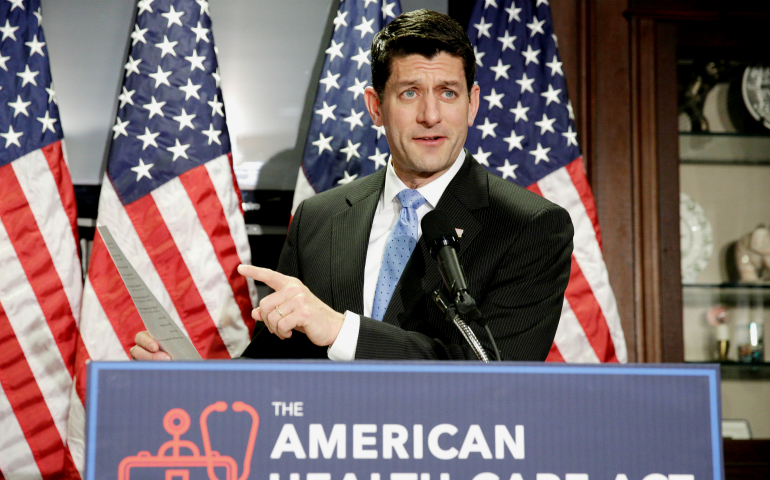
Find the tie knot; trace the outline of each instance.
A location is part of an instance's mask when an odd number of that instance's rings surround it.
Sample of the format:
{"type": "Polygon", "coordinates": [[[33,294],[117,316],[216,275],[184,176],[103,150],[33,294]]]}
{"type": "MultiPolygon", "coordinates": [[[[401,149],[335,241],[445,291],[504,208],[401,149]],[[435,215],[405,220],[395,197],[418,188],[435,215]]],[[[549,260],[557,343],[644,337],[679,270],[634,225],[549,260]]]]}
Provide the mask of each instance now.
{"type": "Polygon", "coordinates": [[[427,201],[417,190],[411,189],[405,189],[397,194],[397,196],[401,204],[402,208],[416,209],[423,205],[427,201]]]}

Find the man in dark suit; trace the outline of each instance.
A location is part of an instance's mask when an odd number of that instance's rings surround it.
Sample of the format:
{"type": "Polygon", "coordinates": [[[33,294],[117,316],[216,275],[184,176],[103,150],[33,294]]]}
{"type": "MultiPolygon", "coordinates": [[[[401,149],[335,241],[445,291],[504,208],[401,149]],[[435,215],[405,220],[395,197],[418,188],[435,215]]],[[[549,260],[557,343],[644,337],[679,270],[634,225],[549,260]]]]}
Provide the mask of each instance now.
{"type": "MultiPolygon", "coordinates": [[[[504,360],[543,360],[548,354],[558,322],[569,273],[572,233],[567,212],[538,196],[489,173],[467,153],[464,162],[435,207],[447,213],[455,226],[462,229],[459,256],[472,295],[489,324],[504,360]]],[[[383,170],[352,184],[337,188],[309,199],[297,210],[278,267],[280,272],[300,279],[313,294],[336,311],[363,312],[364,267],[372,218],[383,187],[385,174],[383,170]]],[[[428,294],[443,284],[437,264],[421,239],[402,275],[382,321],[361,317],[355,359],[475,359],[474,354],[454,325],[446,321],[428,294]]],[[[305,336],[294,333],[290,339],[281,340],[265,328],[257,333],[243,356],[259,358],[326,358],[327,348],[314,346],[305,336]]],[[[491,351],[483,330],[474,328],[481,343],[491,351]]]]}
{"type": "MultiPolygon", "coordinates": [[[[430,294],[443,283],[437,265],[420,236],[419,221],[430,209],[443,210],[461,235],[459,257],[471,293],[497,342],[503,360],[544,360],[553,341],[569,276],[573,229],[566,211],[531,192],[488,173],[463,149],[468,127],[472,125],[479,105],[479,87],[473,83],[476,57],[461,25],[444,15],[424,10],[403,14],[375,36],[372,46],[372,87],[366,88],[365,101],[375,126],[384,126],[392,157],[387,167],[365,178],[312,197],[298,206],[276,271],[241,265],[239,272],[271,287],[275,291],[261,300],[253,315],[261,323],[243,356],[255,358],[408,359],[476,359],[473,352],[454,325],[446,320],[430,294]]],[[[134,358],[159,356],[156,343],[139,334],[134,358]]],[[[473,327],[486,350],[492,347],[480,328],[473,327]]]]}

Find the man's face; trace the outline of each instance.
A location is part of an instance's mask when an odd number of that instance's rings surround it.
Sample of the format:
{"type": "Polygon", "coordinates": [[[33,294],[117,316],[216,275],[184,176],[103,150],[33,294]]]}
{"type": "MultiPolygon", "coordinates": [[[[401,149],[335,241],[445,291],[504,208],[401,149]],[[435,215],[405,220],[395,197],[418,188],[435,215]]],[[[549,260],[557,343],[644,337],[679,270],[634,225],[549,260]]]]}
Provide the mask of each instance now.
{"type": "Polygon", "coordinates": [[[366,103],[375,125],[384,126],[396,173],[411,188],[416,188],[432,181],[452,166],[463,147],[467,136],[468,127],[473,124],[479,106],[479,87],[474,85],[469,94],[466,84],[462,59],[442,52],[430,59],[417,54],[394,58],[390,66],[390,74],[381,99],[370,86],[366,93],[366,103]]]}

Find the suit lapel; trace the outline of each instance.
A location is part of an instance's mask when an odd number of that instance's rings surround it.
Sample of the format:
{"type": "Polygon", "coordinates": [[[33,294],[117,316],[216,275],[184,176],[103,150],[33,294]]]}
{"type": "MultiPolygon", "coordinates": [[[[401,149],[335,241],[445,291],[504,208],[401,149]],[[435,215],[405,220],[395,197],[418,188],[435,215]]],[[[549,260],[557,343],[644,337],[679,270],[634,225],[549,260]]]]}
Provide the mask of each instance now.
{"type": "Polygon", "coordinates": [[[333,217],[330,248],[331,274],[331,285],[333,297],[333,308],[338,311],[349,310],[353,312],[363,312],[363,295],[364,275],[369,238],[374,215],[384,182],[385,168],[362,179],[357,188],[348,193],[346,200],[349,207],[333,217]]]}
{"type": "MultiPolygon", "coordinates": [[[[454,227],[463,229],[458,256],[462,263],[463,254],[481,231],[482,225],[472,212],[489,205],[487,171],[477,163],[466,150],[466,157],[463,165],[447,187],[436,208],[446,212],[454,227]]],[[[426,293],[430,293],[440,285],[441,277],[436,260],[432,259],[429,250],[422,237],[404,270],[383,318],[384,322],[402,326],[405,320],[411,318],[411,313],[426,293]]]]}

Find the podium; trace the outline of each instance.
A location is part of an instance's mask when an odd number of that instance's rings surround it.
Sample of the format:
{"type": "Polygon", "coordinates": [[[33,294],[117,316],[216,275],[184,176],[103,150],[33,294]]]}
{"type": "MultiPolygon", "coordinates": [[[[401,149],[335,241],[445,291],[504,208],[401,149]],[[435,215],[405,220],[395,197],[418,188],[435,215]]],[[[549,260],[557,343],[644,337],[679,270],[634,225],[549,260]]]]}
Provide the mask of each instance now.
{"type": "Polygon", "coordinates": [[[718,365],[566,365],[560,364],[441,362],[298,362],[233,360],[193,362],[91,362],[88,372],[86,453],[86,479],[247,480],[695,480],[723,478],[718,365]]]}

